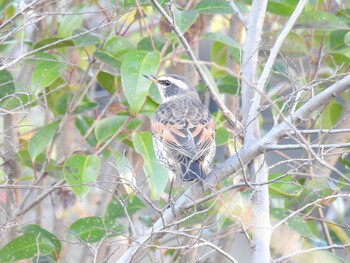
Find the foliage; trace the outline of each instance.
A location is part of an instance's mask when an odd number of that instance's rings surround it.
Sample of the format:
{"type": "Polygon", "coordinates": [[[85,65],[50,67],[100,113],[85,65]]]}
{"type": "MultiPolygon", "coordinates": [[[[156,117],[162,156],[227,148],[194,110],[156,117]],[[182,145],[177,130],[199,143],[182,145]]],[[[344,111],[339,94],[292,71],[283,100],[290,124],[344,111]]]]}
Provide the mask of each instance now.
{"type": "MultiPolygon", "coordinates": [[[[0,1],[2,17],[0,25],[0,112],[4,119],[1,154],[2,160],[0,204],[2,211],[6,211],[0,229],[0,262],[18,261],[25,259],[53,262],[73,262],[77,258],[86,261],[97,258],[117,260],[124,251],[121,247],[129,245],[161,216],[163,210],[172,205],[171,198],[178,199],[191,183],[182,183],[177,180],[171,187],[168,172],[155,158],[149,123],[161,99],[154,85],[141,75],[179,72],[196,83],[190,57],[174,32],[150,1],[27,1],[20,5],[15,1],[0,1]]],[[[291,145],[299,151],[290,153],[288,146],[280,151],[266,153],[269,170],[270,213],[273,224],[285,220],[281,227],[276,229],[271,244],[272,257],[276,258],[296,251],[280,248],[292,236],[296,247],[307,249],[334,244],[349,246],[349,215],[345,212],[350,200],[344,194],[349,188],[350,178],[347,148],[335,146],[349,141],[349,115],[348,92],[320,106],[304,124],[303,130],[316,132],[291,134],[281,145],[291,145]],[[342,127],[346,130],[341,142],[332,140],[337,133],[332,131],[342,127]],[[320,163],[321,159],[335,169],[324,172],[320,163]],[[323,147],[327,143],[332,144],[338,151],[323,147]]],[[[259,117],[263,134],[297,110],[307,101],[349,72],[350,7],[347,1],[309,1],[282,46],[265,89],[259,117]]],[[[199,63],[207,77],[228,107],[240,119],[240,111],[233,105],[239,105],[244,81],[240,74],[246,65],[241,65],[244,41],[244,30],[227,1],[202,0],[198,1],[175,1],[171,9],[167,1],[159,1],[172,17],[192,48],[199,49],[200,57],[210,57],[210,62],[199,63]]],[[[150,252],[152,258],[161,253],[165,261],[174,261],[192,249],[199,249],[203,239],[217,247],[226,248],[227,234],[242,231],[249,237],[253,232],[250,196],[257,190],[252,186],[215,195],[210,201],[200,201],[182,216],[176,226],[182,233],[170,235],[169,244],[155,239],[150,252]]],[[[263,70],[267,58],[287,20],[298,5],[298,0],[270,0],[268,5],[259,53],[258,74],[263,70]]],[[[211,110],[216,123],[217,163],[222,162],[241,148],[238,136],[209,97],[208,91],[199,84],[200,95],[211,110]]],[[[346,256],[312,249],[307,255],[301,254],[294,258],[299,262],[346,262],[346,256]]],[[[212,192],[235,187],[241,175],[237,172],[234,179],[227,178],[213,187],[212,192]]],[[[251,9],[252,1],[242,0],[234,2],[245,17],[251,9]]],[[[215,257],[211,253],[203,249],[203,255],[215,257]]],[[[244,167],[241,172],[248,173],[244,167]]]]}

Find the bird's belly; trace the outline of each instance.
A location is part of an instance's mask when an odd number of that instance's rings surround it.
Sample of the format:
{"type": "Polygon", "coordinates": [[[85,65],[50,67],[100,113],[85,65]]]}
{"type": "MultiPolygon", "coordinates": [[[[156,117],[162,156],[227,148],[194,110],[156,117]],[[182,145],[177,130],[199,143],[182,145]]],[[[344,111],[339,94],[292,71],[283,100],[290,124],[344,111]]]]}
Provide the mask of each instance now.
{"type": "Polygon", "coordinates": [[[161,142],[154,136],[152,136],[154,147],[156,157],[160,163],[168,169],[176,172],[177,171],[180,169],[180,165],[179,164],[171,155],[162,142],[161,142]]]}

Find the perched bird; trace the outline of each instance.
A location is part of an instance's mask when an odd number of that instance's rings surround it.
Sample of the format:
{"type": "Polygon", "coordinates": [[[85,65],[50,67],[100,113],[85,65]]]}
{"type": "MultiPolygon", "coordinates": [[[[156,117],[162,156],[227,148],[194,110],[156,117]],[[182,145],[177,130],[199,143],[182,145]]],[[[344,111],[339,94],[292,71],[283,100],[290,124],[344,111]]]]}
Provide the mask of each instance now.
{"type": "Polygon", "coordinates": [[[178,75],[170,74],[157,77],[150,75],[142,75],[156,84],[162,97],[162,101],[157,110],[151,125],[153,140],[156,156],[160,163],[180,177],[184,181],[190,181],[196,179],[206,179],[206,174],[216,151],[215,136],[215,125],[211,115],[207,108],[201,102],[197,92],[193,86],[183,77],[178,75]]]}

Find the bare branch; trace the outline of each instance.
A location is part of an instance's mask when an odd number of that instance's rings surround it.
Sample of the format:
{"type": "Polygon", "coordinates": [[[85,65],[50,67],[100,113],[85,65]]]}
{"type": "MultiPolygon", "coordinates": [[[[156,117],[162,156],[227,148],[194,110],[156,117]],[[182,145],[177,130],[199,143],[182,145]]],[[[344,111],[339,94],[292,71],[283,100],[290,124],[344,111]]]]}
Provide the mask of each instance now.
{"type": "Polygon", "coordinates": [[[29,9],[34,8],[34,6],[43,0],[34,0],[36,1],[31,1],[30,3],[26,5],[19,11],[15,13],[12,17],[5,21],[0,25],[0,30],[8,25],[12,23],[21,15],[29,9]]]}
{"type": "Polygon", "coordinates": [[[295,256],[312,252],[316,251],[334,249],[345,249],[350,247],[350,244],[338,245],[334,244],[334,245],[318,247],[310,248],[311,249],[300,250],[285,256],[283,256],[271,262],[276,263],[282,262],[287,259],[295,256]]]}
{"type": "Polygon", "coordinates": [[[330,200],[337,198],[350,198],[350,194],[339,194],[335,195],[331,195],[324,197],[318,199],[314,201],[309,203],[302,207],[290,213],[288,216],[281,220],[272,227],[272,230],[274,230],[289,220],[289,219],[298,214],[309,207],[314,205],[320,202],[327,203],[327,202],[325,201],[330,200]]]}
{"type": "Polygon", "coordinates": [[[273,47],[270,51],[270,53],[269,57],[267,61],[264,65],[264,69],[258,81],[258,85],[257,86],[259,90],[263,90],[263,89],[266,84],[272,68],[276,58],[283,43],[285,39],[291,30],[297,19],[301,13],[304,7],[307,2],[307,0],[300,0],[293,13],[282,30],[277,39],[273,47]]]}
{"type": "Polygon", "coordinates": [[[242,23],[243,24],[246,29],[248,26],[246,19],[240,11],[233,1],[234,0],[227,0],[227,1],[234,13],[242,23]]]}
{"type": "Polygon", "coordinates": [[[343,148],[350,147],[350,143],[342,143],[338,144],[317,144],[313,145],[297,144],[291,144],[275,145],[277,144],[270,145],[266,145],[265,147],[266,151],[273,150],[283,150],[302,149],[310,148],[313,149],[330,149],[343,148]]]}
{"type": "Polygon", "coordinates": [[[49,44],[42,46],[38,48],[25,53],[8,63],[3,63],[2,67],[1,65],[0,67],[0,71],[6,69],[13,67],[16,64],[22,60],[36,53],[36,52],[44,50],[48,48],[69,40],[72,40],[81,36],[87,35],[88,34],[101,28],[103,28],[115,23],[119,21],[119,17],[116,18],[111,21],[107,22],[103,21],[98,25],[95,27],[91,29],[78,34],[73,35],[73,36],[61,39],[58,40],[49,44]]]}
{"type": "MultiPolygon", "coordinates": [[[[248,23],[247,34],[243,48],[243,55],[242,60],[243,64],[242,71],[243,80],[242,87],[242,119],[245,126],[244,141],[244,147],[248,147],[257,140],[261,138],[259,122],[257,117],[260,113],[261,97],[259,93],[259,89],[253,89],[256,80],[259,50],[260,46],[264,20],[268,1],[257,0],[252,2],[252,7],[249,14],[248,23]],[[247,79],[250,83],[246,82],[247,79]]],[[[271,256],[270,252],[271,228],[269,205],[269,198],[268,187],[265,185],[254,187],[251,199],[252,209],[251,208],[252,227],[252,241],[254,246],[252,253],[252,262],[269,263],[271,256]]],[[[265,156],[262,154],[254,157],[248,165],[249,178],[255,183],[259,184],[268,180],[269,169],[265,160],[265,156]]]]}

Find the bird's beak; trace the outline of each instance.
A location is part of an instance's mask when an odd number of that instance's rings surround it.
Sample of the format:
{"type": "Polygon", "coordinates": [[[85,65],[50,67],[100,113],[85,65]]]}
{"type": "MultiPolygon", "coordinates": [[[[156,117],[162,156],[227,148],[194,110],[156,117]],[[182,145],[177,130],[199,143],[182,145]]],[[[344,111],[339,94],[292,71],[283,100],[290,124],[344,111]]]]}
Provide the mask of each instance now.
{"type": "Polygon", "coordinates": [[[157,78],[153,75],[143,74],[143,76],[151,81],[156,84],[158,83],[157,78]]]}

